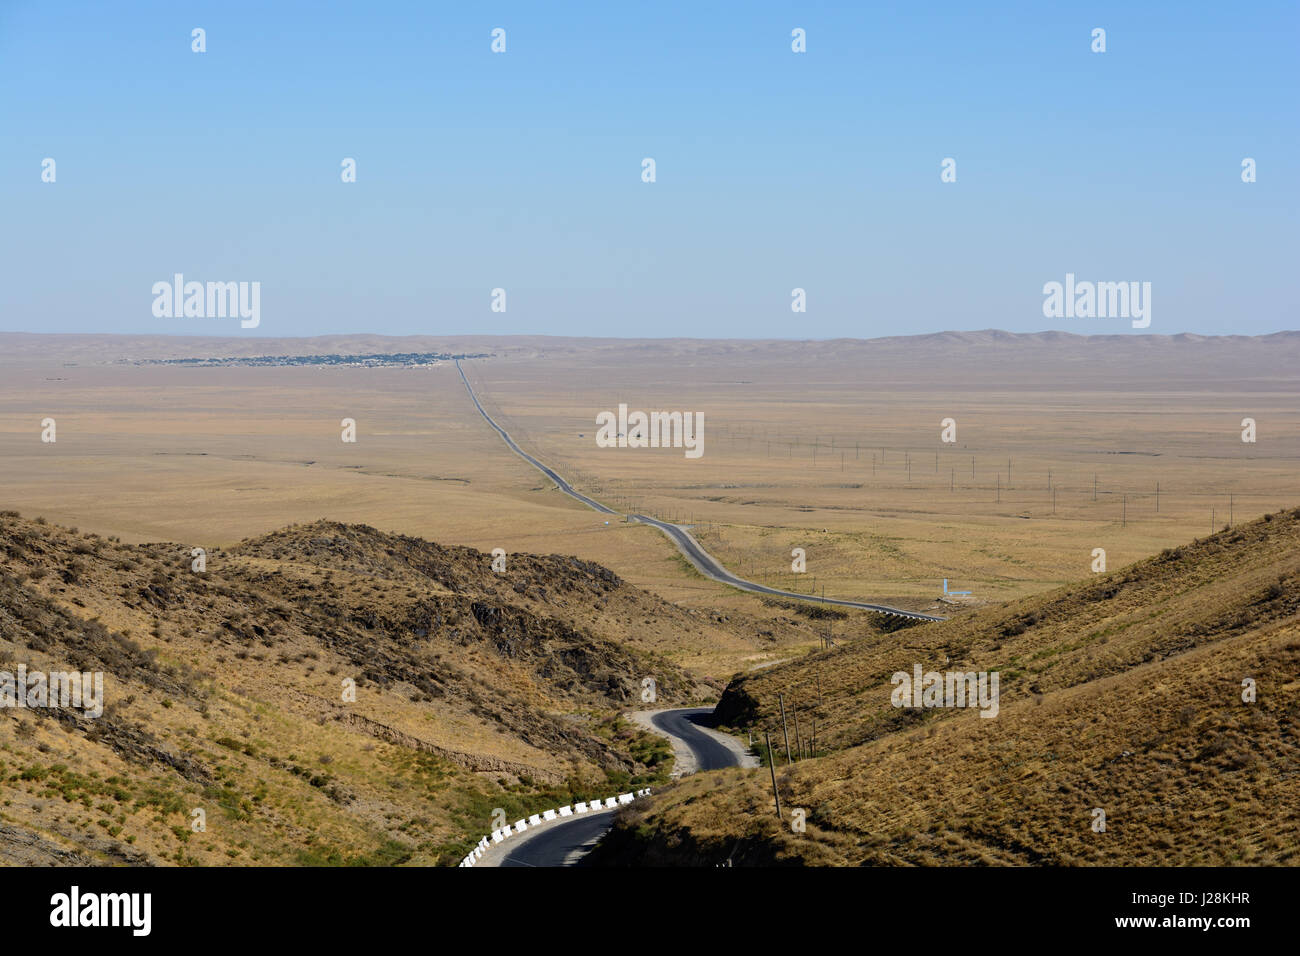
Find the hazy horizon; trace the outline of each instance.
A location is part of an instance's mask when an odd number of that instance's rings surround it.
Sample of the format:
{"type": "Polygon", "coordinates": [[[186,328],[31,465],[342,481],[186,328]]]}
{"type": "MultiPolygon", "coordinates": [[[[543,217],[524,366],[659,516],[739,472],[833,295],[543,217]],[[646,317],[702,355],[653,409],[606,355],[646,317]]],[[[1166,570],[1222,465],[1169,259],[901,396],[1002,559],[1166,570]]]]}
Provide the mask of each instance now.
{"type": "MultiPolygon", "coordinates": [[[[1120,331],[1104,332],[1081,332],[1057,328],[1015,330],[999,327],[978,328],[938,328],[927,331],[888,332],[871,335],[800,336],[692,335],[687,334],[630,336],[552,332],[521,333],[480,331],[472,332],[444,332],[416,330],[393,333],[359,329],[297,334],[270,334],[261,329],[226,334],[187,332],[63,331],[20,329],[0,329],[0,336],[99,337],[145,339],[151,338],[226,341],[258,341],[366,338],[385,339],[560,339],[619,342],[661,341],[766,343],[771,342],[800,342],[823,343],[841,341],[867,342],[882,339],[931,338],[946,336],[1002,335],[1023,338],[1059,335],[1090,339],[1129,337],[1120,331]]],[[[1300,328],[1279,328],[1272,331],[1203,333],[1190,330],[1145,332],[1143,337],[1158,339],[1190,338],[1206,339],[1259,338],[1300,333],[1300,328]]]]}

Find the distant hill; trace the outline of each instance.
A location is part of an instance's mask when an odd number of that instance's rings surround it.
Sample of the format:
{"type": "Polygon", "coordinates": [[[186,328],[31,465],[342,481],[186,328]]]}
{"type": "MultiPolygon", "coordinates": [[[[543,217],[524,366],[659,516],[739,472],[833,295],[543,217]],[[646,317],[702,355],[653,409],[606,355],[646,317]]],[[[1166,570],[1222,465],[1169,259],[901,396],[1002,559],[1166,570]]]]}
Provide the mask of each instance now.
{"type": "Polygon", "coordinates": [[[782,862],[816,864],[1295,865],[1300,844],[1300,510],[1266,516],[1080,584],[937,624],[918,625],[734,679],[717,708],[721,721],[760,739],[770,733],[780,764],[786,762],[779,693],[792,738],[796,714],[805,741],[816,720],[816,757],[777,770],[785,822],[775,817],[768,770],[730,773],[723,781],[685,781],[622,824],[595,861],[714,864],[732,854],[737,865],[782,862]],[[896,708],[891,704],[892,674],[925,670],[1000,672],[1000,714],[990,720],[967,708],[896,708]],[[807,832],[795,834],[789,825],[791,808],[807,811],[807,832]],[[1257,702],[1242,702],[1243,680],[1255,681],[1257,702]],[[1094,810],[1105,811],[1106,832],[1093,832],[1094,810]]]}
{"type": "Polygon", "coordinates": [[[102,671],[107,705],[99,718],[71,708],[0,708],[0,773],[6,797],[0,815],[0,863],[451,863],[460,860],[500,806],[511,816],[666,778],[671,758],[665,742],[625,723],[617,713],[641,705],[642,680],[652,675],[662,702],[691,704],[717,694],[627,635],[648,618],[687,634],[705,627],[697,617],[632,587],[604,567],[565,556],[510,555],[506,574],[493,573],[486,553],[330,522],[291,527],[206,555],[206,572],[194,573],[189,545],[128,545],[4,513],[0,517],[0,671],[102,671]],[[343,700],[343,679],[355,680],[356,703],[343,700]],[[194,809],[206,814],[206,832],[191,830],[194,809]]]}

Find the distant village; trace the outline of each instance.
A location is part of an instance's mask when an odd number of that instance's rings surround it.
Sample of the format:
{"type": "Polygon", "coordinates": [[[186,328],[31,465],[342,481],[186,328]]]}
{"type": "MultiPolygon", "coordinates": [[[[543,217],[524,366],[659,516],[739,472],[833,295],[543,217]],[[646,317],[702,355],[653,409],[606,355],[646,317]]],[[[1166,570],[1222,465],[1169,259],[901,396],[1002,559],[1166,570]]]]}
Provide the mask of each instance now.
{"type": "Polygon", "coordinates": [[[170,365],[204,367],[261,366],[337,366],[371,368],[386,367],[431,367],[443,362],[464,359],[489,358],[494,356],[487,353],[465,354],[435,353],[387,353],[383,354],[347,355],[334,354],[299,356],[269,356],[138,360],[134,364],[144,365],[170,365]]]}

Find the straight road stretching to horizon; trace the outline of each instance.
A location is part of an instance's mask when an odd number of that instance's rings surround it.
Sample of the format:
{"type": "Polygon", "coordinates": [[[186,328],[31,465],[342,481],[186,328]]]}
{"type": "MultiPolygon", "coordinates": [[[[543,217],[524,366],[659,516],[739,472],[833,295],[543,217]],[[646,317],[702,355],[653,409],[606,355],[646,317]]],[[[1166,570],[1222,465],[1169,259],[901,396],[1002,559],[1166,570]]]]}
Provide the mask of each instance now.
{"type": "MultiPolygon", "coordinates": [[[[879,613],[927,621],[943,621],[943,617],[905,610],[878,604],[841,599],[818,597],[770,587],[743,579],[728,571],[699,544],[683,526],[661,521],[645,515],[633,514],[625,516],[654,527],[666,534],[699,572],[710,579],[748,592],[788,598],[813,603],[829,604],[864,609],[879,613]]],[[[456,367],[475,406],[484,419],[502,438],[510,449],[554,481],[561,491],[601,513],[619,516],[623,515],[596,500],[577,491],[555,471],[521,449],[506,431],[494,421],[482,406],[458,361],[456,367]]]]}

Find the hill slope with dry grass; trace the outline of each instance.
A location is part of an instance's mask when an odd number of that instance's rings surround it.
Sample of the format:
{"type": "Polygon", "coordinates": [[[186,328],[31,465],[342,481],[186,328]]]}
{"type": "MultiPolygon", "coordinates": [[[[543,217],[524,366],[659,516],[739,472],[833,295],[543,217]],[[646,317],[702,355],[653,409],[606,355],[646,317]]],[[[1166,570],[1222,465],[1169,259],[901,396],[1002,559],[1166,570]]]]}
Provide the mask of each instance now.
{"type": "Polygon", "coordinates": [[[1300,510],[1270,515],[1074,586],[945,622],[909,628],[745,676],[731,683],[718,706],[718,718],[738,729],[771,734],[779,765],[786,761],[780,704],[784,703],[794,751],[794,716],[806,747],[816,720],[815,756],[777,769],[784,819],[776,819],[768,769],[686,781],[622,823],[597,859],[607,862],[717,863],[732,853],[735,863],[876,864],[1295,864],[1300,843],[1300,510]],[[891,675],[919,664],[925,671],[1000,672],[1000,713],[989,720],[973,709],[893,707],[891,675]],[[807,811],[806,833],[790,827],[792,808],[807,811]],[[1255,681],[1256,702],[1243,702],[1243,680],[1255,681]],[[1105,812],[1105,832],[1094,830],[1098,809],[1105,812]]]}
{"type": "Polygon", "coordinates": [[[206,554],[206,571],[194,572],[190,545],[129,545],[7,513],[0,515],[0,672],[102,671],[106,706],[98,717],[70,707],[0,707],[0,863],[445,863],[458,861],[500,807],[512,816],[665,778],[671,757],[665,742],[627,724],[619,712],[640,705],[642,680],[653,676],[661,702],[689,704],[715,698],[718,689],[699,682],[656,651],[656,630],[671,627],[706,639],[733,626],[676,608],[627,584],[600,565],[562,556],[509,555],[506,573],[493,573],[487,554],[330,521],[292,527],[206,554]],[[207,829],[196,833],[193,810],[202,810],[207,829]],[[355,683],[355,701],[345,700],[345,680],[355,683]]]}

